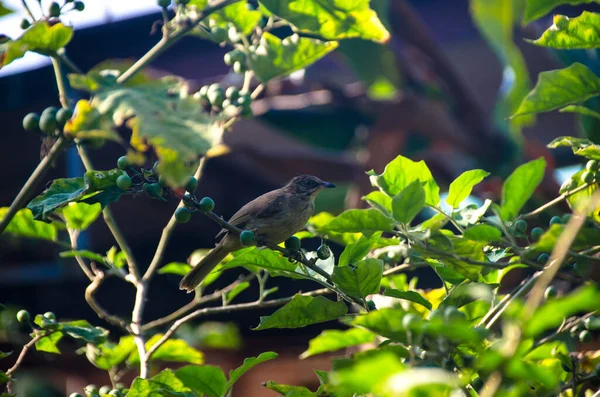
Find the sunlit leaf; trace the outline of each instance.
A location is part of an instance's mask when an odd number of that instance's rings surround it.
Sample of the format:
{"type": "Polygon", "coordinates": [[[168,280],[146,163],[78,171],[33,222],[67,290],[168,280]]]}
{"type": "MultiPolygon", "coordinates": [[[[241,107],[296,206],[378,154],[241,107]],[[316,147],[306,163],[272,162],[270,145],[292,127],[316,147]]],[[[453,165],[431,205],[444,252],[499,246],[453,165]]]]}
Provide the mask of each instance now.
{"type": "Polygon", "coordinates": [[[98,203],[91,205],[84,203],[80,203],[70,202],[63,208],[62,213],[65,218],[68,227],[72,229],[83,230],[87,229],[98,217],[102,210],[102,206],[98,203]]]}
{"type": "Polygon", "coordinates": [[[191,268],[190,264],[184,263],[172,262],[160,268],[157,272],[160,274],[173,274],[181,276],[185,276],[189,271],[191,268]]]}
{"type": "Polygon", "coordinates": [[[531,161],[520,166],[508,177],[503,186],[502,191],[502,202],[500,214],[503,219],[509,221],[513,220],[532,195],[539,184],[543,180],[546,164],[545,158],[541,157],[536,160],[531,161]]]}
{"type": "Polygon", "coordinates": [[[588,3],[597,2],[597,0],[527,0],[526,4],[527,4],[525,11],[523,23],[528,23],[540,18],[550,12],[555,8],[561,5],[566,4],[575,5],[588,3]]]}
{"type": "MultiPolygon", "coordinates": [[[[6,232],[20,237],[33,238],[38,238],[53,241],[57,240],[57,230],[56,225],[36,220],[35,221],[31,209],[26,208],[17,212],[6,228],[6,232]]],[[[8,210],[8,207],[2,207],[0,210],[0,219],[3,218],[8,210]]]]}
{"type": "Polygon", "coordinates": [[[338,288],[347,294],[356,298],[363,299],[368,295],[378,292],[383,270],[383,261],[378,259],[370,258],[355,263],[344,266],[335,266],[332,276],[332,280],[338,288]]]}
{"type": "MultiPolygon", "coordinates": [[[[204,361],[204,354],[191,346],[184,339],[170,339],[160,346],[152,356],[151,360],[157,360],[175,362],[182,362],[194,364],[202,364],[204,361]]],[[[148,350],[162,338],[163,334],[156,334],[146,342],[146,349],[148,350]]],[[[134,364],[139,363],[139,355],[136,348],[131,354],[128,360],[129,363],[134,364]]]]}
{"type": "Polygon", "coordinates": [[[600,160],[600,145],[595,144],[591,141],[589,139],[572,137],[568,136],[563,136],[555,139],[547,145],[549,148],[566,147],[570,147],[575,155],[586,157],[586,158],[600,160]]]}
{"type": "Polygon", "coordinates": [[[541,46],[559,49],[587,49],[600,47],[600,14],[584,11],[579,17],[571,18],[561,15],[555,15],[554,18],[555,23],[545,31],[539,39],[529,41],[532,43],[541,46]]]}
{"type": "Polygon", "coordinates": [[[267,270],[274,275],[285,275],[292,276],[297,268],[297,264],[291,262],[279,252],[268,249],[252,249],[234,258],[218,270],[222,270],[220,271],[242,266],[247,268],[252,271],[256,272],[262,268],[267,270]]]}
{"type": "Polygon", "coordinates": [[[432,309],[431,303],[416,291],[401,291],[396,289],[392,289],[386,288],[383,293],[383,295],[413,302],[425,307],[430,310],[432,309]]]}
{"type": "Polygon", "coordinates": [[[337,266],[344,266],[362,260],[369,252],[379,239],[381,237],[381,233],[375,233],[368,238],[362,236],[357,242],[347,245],[341,255],[338,261],[337,266]]]}
{"type": "Polygon", "coordinates": [[[336,351],[345,348],[373,342],[375,341],[376,335],[368,330],[360,328],[352,328],[344,331],[332,330],[326,330],[309,342],[309,348],[299,357],[305,358],[322,353],[336,351]]]}
{"type": "Polygon", "coordinates": [[[41,339],[36,342],[35,346],[37,351],[39,351],[56,354],[61,354],[60,350],[59,350],[57,345],[63,336],[62,332],[57,331],[47,336],[42,337],[41,339]]]}
{"type": "Polygon", "coordinates": [[[481,182],[484,178],[488,176],[489,172],[477,169],[478,170],[470,170],[463,173],[450,184],[448,196],[445,202],[452,207],[457,208],[461,202],[465,200],[471,193],[474,186],[481,182]]]}
{"type": "Polygon", "coordinates": [[[345,233],[362,233],[368,235],[379,232],[393,231],[393,221],[377,210],[373,209],[352,209],[345,211],[333,219],[328,223],[322,226],[321,230],[326,233],[330,232],[345,233]]]}
{"type": "Polygon", "coordinates": [[[410,184],[399,193],[393,197],[392,202],[393,216],[395,220],[401,223],[408,224],[416,217],[425,205],[425,192],[420,181],[416,180],[410,184]]]}
{"type": "Polygon", "coordinates": [[[480,225],[475,225],[467,229],[464,234],[465,238],[476,241],[485,241],[487,242],[500,240],[502,236],[502,232],[497,228],[490,225],[482,224],[478,224],[480,225]]]}
{"type": "Polygon", "coordinates": [[[265,352],[256,357],[251,357],[244,359],[244,363],[239,367],[235,369],[230,371],[229,376],[229,380],[226,385],[226,390],[229,390],[234,384],[238,380],[246,373],[256,366],[262,363],[267,361],[272,360],[278,357],[277,353],[273,352],[265,352]]]}
{"type": "Polygon", "coordinates": [[[317,397],[317,394],[313,393],[307,388],[303,386],[299,386],[279,384],[275,382],[271,381],[264,382],[265,387],[280,393],[286,397],[317,397]]]}
{"type": "Polygon", "coordinates": [[[206,395],[210,397],[221,397],[225,394],[227,381],[223,372],[219,367],[206,365],[202,366],[195,366],[189,365],[176,370],[176,376],[188,387],[194,391],[197,395],[206,395]]]}
{"type": "Polygon", "coordinates": [[[106,342],[98,346],[90,344],[86,345],[86,356],[91,363],[100,369],[107,370],[124,362],[136,348],[134,341],[133,336],[125,336],[120,338],[118,343],[106,342]]]}
{"type": "Polygon", "coordinates": [[[272,328],[298,328],[339,318],[347,313],[347,309],[346,304],[342,301],[335,302],[321,296],[315,297],[296,295],[291,301],[271,315],[260,317],[260,324],[253,330],[260,330],[272,328]]]}

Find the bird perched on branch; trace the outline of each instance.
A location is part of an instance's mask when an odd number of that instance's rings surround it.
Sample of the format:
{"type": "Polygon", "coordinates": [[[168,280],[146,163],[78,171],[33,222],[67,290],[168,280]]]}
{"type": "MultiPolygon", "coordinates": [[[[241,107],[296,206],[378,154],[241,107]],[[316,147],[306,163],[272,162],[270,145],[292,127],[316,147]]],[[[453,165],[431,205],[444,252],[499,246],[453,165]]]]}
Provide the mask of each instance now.
{"type": "MultiPolygon", "coordinates": [[[[317,193],[326,188],[334,188],[334,184],[325,182],[314,176],[308,175],[301,175],[294,178],[285,186],[262,195],[245,205],[232,216],[228,223],[241,229],[252,230],[256,236],[273,243],[281,243],[303,228],[314,211],[314,200],[317,193]]],[[[192,292],[213,269],[230,253],[243,248],[238,236],[226,229],[222,229],[216,237],[223,236],[219,243],[182,279],[179,285],[180,289],[192,292]]]]}

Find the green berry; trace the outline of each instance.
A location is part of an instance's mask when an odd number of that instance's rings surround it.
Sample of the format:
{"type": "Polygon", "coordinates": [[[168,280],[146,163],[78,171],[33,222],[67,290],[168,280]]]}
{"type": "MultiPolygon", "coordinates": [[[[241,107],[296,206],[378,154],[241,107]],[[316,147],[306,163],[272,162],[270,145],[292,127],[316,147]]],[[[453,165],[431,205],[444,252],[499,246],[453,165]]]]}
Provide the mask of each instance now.
{"type": "Polygon", "coordinates": [[[591,330],[599,330],[600,328],[600,316],[592,316],[590,317],[585,319],[584,321],[584,325],[586,329],[591,330]]]}
{"type": "Polygon", "coordinates": [[[589,171],[586,171],[581,174],[581,179],[583,182],[588,184],[593,182],[595,177],[595,175],[594,173],[589,171]]]}
{"type": "Polygon", "coordinates": [[[122,397],[122,395],[121,391],[114,389],[112,390],[108,393],[108,395],[116,397],[122,397]]]}
{"type": "Polygon", "coordinates": [[[551,226],[555,224],[562,224],[562,220],[561,217],[557,216],[553,216],[550,221],[549,224],[551,226]]]}
{"type": "Polygon", "coordinates": [[[253,116],[253,113],[252,108],[248,106],[245,106],[241,108],[241,110],[240,115],[245,118],[248,118],[253,116]]]}
{"type": "Polygon", "coordinates": [[[132,180],[131,179],[127,174],[123,174],[118,177],[116,181],[116,184],[118,188],[124,191],[130,188],[132,184],[132,180]]]}
{"type": "Polygon", "coordinates": [[[57,109],[53,107],[49,107],[42,112],[40,119],[40,128],[44,133],[49,134],[53,134],[57,128],[58,124],[56,120],[57,109]]]}
{"type": "Polygon", "coordinates": [[[20,310],[17,314],[16,317],[19,322],[23,324],[24,323],[28,323],[30,320],[30,315],[28,311],[24,310],[20,310]]]}
{"type": "Polygon", "coordinates": [[[586,167],[585,168],[589,171],[595,172],[599,170],[600,166],[600,163],[596,160],[590,160],[586,163],[586,167]]]}
{"type": "Polygon", "coordinates": [[[301,246],[301,242],[299,238],[295,236],[293,236],[291,237],[285,241],[285,246],[287,249],[296,250],[300,250],[301,246]]]}
{"type": "Polygon", "coordinates": [[[201,97],[203,98],[207,98],[208,90],[209,90],[209,86],[207,85],[203,86],[202,86],[198,92],[201,97]]]}
{"type": "Polygon", "coordinates": [[[537,259],[537,263],[538,263],[543,265],[547,263],[549,259],[549,255],[545,253],[539,255],[537,259]]]}
{"type": "Polygon", "coordinates": [[[224,59],[225,64],[229,66],[231,66],[236,62],[243,62],[245,59],[245,54],[241,51],[237,49],[233,49],[235,50],[229,52],[225,54],[224,59]]]}
{"type": "Polygon", "coordinates": [[[162,197],[163,192],[163,188],[157,183],[147,183],[143,185],[144,192],[151,197],[155,197],[157,198],[162,197]]]}
{"type": "Polygon", "coordinates": [[[43,316],[48,319],[53,321],[56,320],[56,317],[54,313],[52,312],[45,312],[43,316]]]}
{"type": "Polygon", "coordinates": [[[556,287],[552,286],[548,286],[550,287],[547,287],[544,293],[544,296],[546,300],[548,300],[553,298],[557,296],[558,291],[557,291],[556,287]]]}
{"type": "Polygon", "coordinates": [[[214,209],[215,205],[214,201],[209,197],[205,197],[200,200],[198,208],[201,211],[205,213],[211,212],[214,209]]]}
{"type": "Polygon", "coordinates": [[[441,309],[436,309],[432,311],[431,312],[429,316],[429,321],[443,321],[444,317],[444,313],[443,312],[441,309]]]}
{"type": "Polygon", "coordinates": [[[252,101],[251,96],[247,93],[241,93],[241,91],[239,97],[237,100],[237,105],[240,106],[244,107],[248,107],[250,106],[252,101]]]}
{"type": "Polygon", "coordinates": [[[251,246],[256,245],[256,240],[254,232],[250,230],[245,230],[240,233],[240,234],[239,238],[242,245],[248,247],[246,246],[251,246]]]}
{"type": "Polygon", "coordinates": [[[231,86],[232,87],[228,87],[225,93],[226,98],[232,101],[234,101],[238,99],[240,95],[240,91],[237,87],[231,86]]]}
{"type": "Polygon", "coordinates": [[[514,227],[516,231],[520,233],[525,234],[526,231],[528,226],[526,221],[524,220],[518,220],[514,223],[514,227]]]}
{"type": "Polygon", "coordinates": [[[329,248],[326,244],[322,244],[324,245],[320,245],[317,249],[317,257],[321,260],[325,260],[329,258],[331,254],[331,252],[329,248]]]}
{"type": "Polygon", "coordinates": [[[211,105],[216,107],[221,108],[225,99],[224,93],[223,93],[222,89],[220,90],[209,90],[207,97],[211,105]]]}
{"type": "Polygon", "coordinates": [[[532,229],[530,235],[533,241],[538,241],[544,233],[545,232],[543,228],[539,227],[536,227],[532,229]]]}
{"type": "Polygon", "coordinates": [[[123,383],[117,383],[115,386],[115,388],[119,391],[123,391],[124,388],[125,390],[125,387],[123,383]]]}
{"type": "Polygon", "coordinates": [[[23,122],[23,128],[27,131],[33,131],[39,128],[40,116],[36,113],[29,113],[24,117],[23,122]]]}
{"type": "Polygon", "coordinates": [[[561,220],[563,224],[567,224],[570,220],[571,218],[571,214],[566,214],[561,217],[561,220]]]}
{"type": "Polygon", "coordinates": [[[58,3],[54,2],[50,4],[49,11],[49,15],[53,17],[59,17],[61,12],[60,6],[58,3]]]}
{"type": "Polygon", "coordinates": [[[110,386],[104,385],[99,390],[99,395],[102,396],[106,395],[110,392],[112,388],[110,386]]]}
{"type": "Polygon", "coordinates": [[[445,309],[444,310],[444,316],[445,320],[449,322],[454,321],[466,319],[464,313],[460,312],[456,307],[450,306],[445,309]]]}
{"type": "Polygon", "coordinates": [[[71,393],[69,397],[84,397],[79,393],[71,393]]]}
{"type": "Polygon", "coordinates": [[[84,388],[84,392],[89,395],[92,394],[98,394],[98,388],[97,386],[93,384],[89,384],[84,388]]]}
{"type": "Polygon", "coordinates": [[[192,193],[196,190],[198,186],[198,182],[196,178],[194,176],[190,176],[188,180],[185,185],[185,190],[191,193],[192,193]]]}
{"type": "Polygon", "coordinates": [[[82,11],[85,9],[85,6],[83,2],[79,1],[75,1],[74,4],[74,9],[81,12],[82,11]]]}
{"type": "Polygon", "coordinates": [[[178,223],[185,223],[189,222],[191,218],[191,214],[190,210],[184,207],[179,207],[175,212],[175,218],[178,223]]]}
{"type": "Polygon", "coordinates": [[[29,28],[31,25],[31,24],[28,19],[23,19],[20,25],[21,29],[25,30],[29,28]]]}
{"type": "Polygon", "coordinates": [[[415,326],[418,323],[419,319],[416,315],[411,313],[406,313],[402,319],[402,325],[405,330],[412,330],[415,326]]]}
{"type": "Polygon", "coordinates": [[[223,28],[218,26],[214,26],[211,30],[211,35],[213,36],[214,40],[220,43],[226,41],[228,37],[228,33],[226,29],[223,28]]]}
{"type": "Polygon", "coordinates": [[[234,26],[230,26],[227,32],[227,34],[228,40],[232,43],[236,43],[240,41],[241,39],[241,34],[238,32],[236,27],[234,26]]]}
{"type": "Polygon", "coordinates": [[[56,115],[56,119],[58,124],[61,128],[72,118],[73,114],[73,113],[70,109],[64,108],[62,108],[57,111],[56,115]]]}
{"type": "Polygon", "coordinates": [[[171,0],[158,0],[158,5],[162,8],[166,8],[170,6],[171,2],[171,0]]]}
{"type": "Polygon", "coordinates": [[[117,162],[117,167],[122,170],[125,170],[129,168],[130,167],[130,163],[127,157],[128,156],[120,156],[117,162]]]}
{"type": "Polygon", "coordinates": [[[377,310],[377,308],[374,301],[372,300],[368,300],[367,303],[368,310],[371,311],[377,310]]]}
{"type": "Polygon", "coordinates": [[[242,62],[235,62],[233,65],[233,71],[238,74],[240,74],[244,73],[247,69],[244,63],[242,62]]]}
{"type": "Polygon", "coordinates": [[[583,343],[588,343],[592,341],[593,339],[592,334],[587,330],[583,330],[579,335],[579,341],[583,343]]]}

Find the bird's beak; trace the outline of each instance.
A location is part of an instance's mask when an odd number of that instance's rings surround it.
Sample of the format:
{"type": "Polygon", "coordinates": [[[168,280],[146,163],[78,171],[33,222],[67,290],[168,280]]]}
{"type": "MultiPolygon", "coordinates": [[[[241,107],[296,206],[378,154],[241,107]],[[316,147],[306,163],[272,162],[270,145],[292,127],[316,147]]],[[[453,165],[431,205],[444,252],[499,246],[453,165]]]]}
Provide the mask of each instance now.
{"type": "Polygon", "coordinates": [[[335,184],[328,182],[322,182],[322,186],[325,188],[335,188],[335,184]]]}

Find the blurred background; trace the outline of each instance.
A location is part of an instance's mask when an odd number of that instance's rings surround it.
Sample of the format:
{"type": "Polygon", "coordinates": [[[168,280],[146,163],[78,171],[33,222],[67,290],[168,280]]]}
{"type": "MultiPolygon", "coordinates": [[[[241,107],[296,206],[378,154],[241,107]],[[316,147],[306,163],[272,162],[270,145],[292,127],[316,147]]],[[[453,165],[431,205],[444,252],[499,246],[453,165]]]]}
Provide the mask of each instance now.
{"type": "MultiPolygon", "coordinates": [[[[339,186],[319,196],[316,210],[338,213],[347,208],[364,206],[361,197],[372,190],[365,172],[374,168],[378,173],[398,154],[427,162],[443,193],[454,178],[467,169],[482,168],[493,173],[475,192],[474,202],[483,198],[499,199],[502,180],[520,163],[544,155],[549,165],[546,179],[531,206],[556,195],[561,182],[581,167],[569,151],[548,151],[545,145],[559,135],[577,135],[597,141],[598,127],[583,117],[554,112],[531,120],[510,120],[506,118],[534,84],[537,73],[579,61],[598,73],[600,64],[596,51],[551,52],[526,43],[523,38],[537,38],[551,23],[551,16],[522,28],[517,20],[506,26],[495,26],[489,15],[509,12],[501,7],[521,1],[505,2],[495,10],[476,11],[474,2],[454,0],[372,0],[372,5],[393,35],[386,47],[359,40],[344,41],[338,50],[316,64],[285,79],[269,84],[261,97],[253,103],[254,118],[240,121],[223,138],[230,152],[209,160],[196,195],[213,197],[217,213],[229,218],[244,203],[302,173],[314,174],[339,186]]],[[[0,301],[11,309],[0,315],[0,351],[14,350],[23,340],[13,314],[22,307],[36,314],[51,310],[60,318],[84,318],[95,324],[104,326],[82,299],[87,283],[74,261],[57,259],[61,249],[43,241],[16,239],[4,234],[0,239],[0,301]]],[[[243,378],[234,391],[234,396],[275,395],[259,385],[267,379],[314,388],[319,384],[311,369],[327,369],[329,357],[298,361],[297,356],[306,348],[308,340],[320,332],[319,325],[292,331],[251,331],[264,311],[209,318],[184,329],[180,334],[205,350],[207,362],[222,366],[226,371],[241,364],[244,358],[269,350],[279,352],[280,359],[259,366],[243,378]]],[[[31,53],[0,71],[0,167],[1,173],[0,206],[8,206],[39,161],[41,140],[36,135],[23,131],[22,118],[27,113],[59,105],[53,71],[47,58],[31,53]]],[[[66,49],[71,59],[85,71],[106,59],[135,59],[144,54],[160,37],[151,27],[161,17],[155,0],[115,1],[87,1],[85,12],[68,14],[62,22],[75,27],[75,36],[66,49]]],[[[227,49],[194,37],[186,37],[150,65],[155,75],[174,74],[189,79],[193,90],[218,80],[233,85],[239,80],[222,61],[227,49]]],[[[27,396],[61,394],[81,389],[86,383],[107,384],[108,378],[67,346],[61,358],[46,354],[30,354],[24,368],[39,387],[29,390],[27,396]]],[[[140,264],[150,262],[162,230],[177,203],[127,197],[111,207],[140,264]]],[[[166,262],[185,262],[194,249],[212,247],[218,226],[199,216],[191,222],[177,227],[166,253],[166,262]]],[[[177,286],[180,278],[171,275],[154,278],[144,319],[159,318],[190,300],[177,286]]],[[[97,296],[106,310],[127,317],[135,291],[116,280],[106,281],[97,296]]],[[[79,247],[103,253],[115,244],[103,222],[97,222],[82,236],[79,247]]],[[[82,176],[83,168],[74,149],[61,157],[47,179],[82,176]]],[[[18,0],[3,1],[5,6],[17,12],[0,18],[0,34],[18,38],[23,11],[18,0]]],[[[92,154],[97,169],[113,169],[124,148],[109,142],[92,154]]],[[[305,282],[270,280],[282,296],[315,287],[305,282]]],[[[431,287],[435,281],[426,270],[419,274],[421,287],[431,287]]],[[[214,286],[222,286],[238,277],[235,271],[221,278],[214,286]]],[[[578,15],[583,8],[555,9],[555,13],[578,15]]],[[[305,247],[315,249],[319,241],[308,242],[305,247]]],[[[251,291],[241,298],[254,299],[251,291]]]]}

